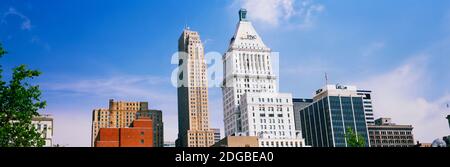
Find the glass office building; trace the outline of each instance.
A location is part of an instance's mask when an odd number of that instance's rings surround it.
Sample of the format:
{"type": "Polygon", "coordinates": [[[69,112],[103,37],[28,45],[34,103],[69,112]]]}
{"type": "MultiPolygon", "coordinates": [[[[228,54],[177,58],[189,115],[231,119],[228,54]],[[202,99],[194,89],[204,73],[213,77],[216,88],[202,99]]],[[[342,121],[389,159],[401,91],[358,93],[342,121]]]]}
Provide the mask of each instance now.
{"type": "Polygon", "coordinates": [[[346,147],[347,143],[345,137],[346,131],[349,127],[358,135],[360,135],[364,138],[367,148],[370,144],[368,138],[367,126],[365,116],[363,102],[363,96],[357,95],[355,87],[335,85],[327,85],[327,87],[316,92],[316,96],[313,103],[300,110],[300,115],[302,131],[303,136],[306,140],[306,144],[315,147],[346,147]]]}

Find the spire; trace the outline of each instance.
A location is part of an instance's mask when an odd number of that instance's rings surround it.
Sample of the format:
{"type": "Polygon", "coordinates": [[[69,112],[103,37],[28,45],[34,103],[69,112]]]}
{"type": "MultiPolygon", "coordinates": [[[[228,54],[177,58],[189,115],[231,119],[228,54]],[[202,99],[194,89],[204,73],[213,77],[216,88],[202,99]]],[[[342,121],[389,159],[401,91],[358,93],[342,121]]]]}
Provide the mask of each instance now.
{"type": "Polygon", "coordinates": [[[239,20],[242,21],[247,21],[246,17],[247,13],[247,10],[243,8],[239,10],[239,20]]]}

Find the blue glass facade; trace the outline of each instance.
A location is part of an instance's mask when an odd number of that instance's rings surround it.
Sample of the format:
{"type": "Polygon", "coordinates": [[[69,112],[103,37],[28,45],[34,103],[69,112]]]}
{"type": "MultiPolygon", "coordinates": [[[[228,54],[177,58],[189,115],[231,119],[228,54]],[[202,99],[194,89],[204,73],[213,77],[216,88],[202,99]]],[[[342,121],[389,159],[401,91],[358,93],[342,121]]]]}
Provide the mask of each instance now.
{"type": "Polygon", "coordinates": [[[305,140],[306,144],[315,147],[346,147],[345,132],[347,128],[350,128],[363,137],[364,137],[367,148],[369,145],[368,136],[362,97],[326,96],[321,99],[317,100],[300,111],[300,116],[302,127],[302,133],[305,140]]]}

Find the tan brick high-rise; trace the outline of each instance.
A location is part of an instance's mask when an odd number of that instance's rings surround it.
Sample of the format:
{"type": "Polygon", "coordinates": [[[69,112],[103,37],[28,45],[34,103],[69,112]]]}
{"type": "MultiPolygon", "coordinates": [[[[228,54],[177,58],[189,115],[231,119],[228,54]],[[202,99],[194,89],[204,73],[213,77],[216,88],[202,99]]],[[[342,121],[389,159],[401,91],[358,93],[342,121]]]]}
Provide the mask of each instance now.
{"type": "Polygon", "coordinates": [[[192,31],[186,28],[179,39],[178,47],[179,53],[178,92],[178,111],[179,129],[178,138],[176,142],[177,147],[208,147],[214,144],[214,131],[209,128],[208,99],[207,67],[205,61],[203,46],[198,32],[192,31]]]}
{"type": "Polygon", "coordinates": [[[129,102],[115,101],[111,99],[109,102],[109,109],[94,109],[93,111],[92,124],[91,145],[94,146],[94,143],[100,128],[124,128],[129,127],[136,117],[136,113],[139,111],[144,111],[148,110],[148,102],[129,102]]]}

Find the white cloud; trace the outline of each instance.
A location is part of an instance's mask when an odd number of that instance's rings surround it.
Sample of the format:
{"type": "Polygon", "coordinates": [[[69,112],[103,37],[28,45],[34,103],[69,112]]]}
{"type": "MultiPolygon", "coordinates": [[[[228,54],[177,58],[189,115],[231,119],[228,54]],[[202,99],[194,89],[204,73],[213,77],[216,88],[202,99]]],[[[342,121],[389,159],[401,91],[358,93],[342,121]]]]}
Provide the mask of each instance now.
{"type": "Polygon", "coordinates": [[[170,84],[168,78],[164,78],[151,76],[117,76],[113,77],[106,78],[88,79],[84,79],[72,81],[55,82],[51,83],[45,83],[41,85],[46,89],[52,91],[60,91],[69,92],[75,94],[87,94],[101,96],[110,96],[122,98],[135,97],[141,98],[150,96],[156,98],[171,98],[166,94],[162,93],[155,96],[155,92],[160,92],[156,85],[165,84],[170,84]]]}
{"type": "Polygon", "coordinates": [[[234,4],[238,4],[242,7],[247,9],[249,13],[248,14],[251,19],[255,21],[267,24],[271,26],[276,27],[282,25],[286,26],[290,28],[299,28],[304,29],[312,27],[314,24],[314,18],[325,10],[325,6],[321,4],[316,3],[312,0],[235,0],[234,4]]]}
{"type": "MultiPolygon", "coordinates": [[[[7,24],[7,17],[17,17],[21,20],[21,24],[20,29],[26,31],[30,32],[31,37],[30,42],[43,48],[47,51],[50,51],[51,49],[51,45],[40,38],[36,35],[31,32],[31,30],[36,26],[32,25],[30,18],[25,15],[21,12],[19,12],[16,8],[12,7],[10,7],[7,9],[9,10],[4,13],[0,22],[2,24],[7,24]]],[[[9,34],[7,39],[11,40],[13,36],[9,34]]]]}
{"type": "Polygon", "coordinates": [[[436,138],[448,135],[449,131],[447,122],[445,116],[449,113],[446,104],[450,102],[450,94],[445,94],[433,99],[426,98],[426,93],[430,80],[427,76],[427,69],[429,56],[425,55],[417,55],[399,67],[386,73],[371,77],[357,84],[360,88],[371,89],[374,93],[374,112],[377,117],[392,117],[393,121],[399,124],[412,124],[414,127],[414,139],[423,142],[430,142],[436,138]]]}
{"type": "Polygon", "coordinates": [[[363,57],[367,57],[372,56],[377,52],[385,47],[385,43],[383,42],[374,42],[372,43],[367,47],[363,49],[362,54],[363,57]]]}
{"type": "Polygon", "coordinates": [[[31,30],[33,26],[32,27],[31,20],[29,18],[20,12],[18,12],[15,8],[11,7],[10,7],[6,13],[4,13],[2,21],[4,23],[6,23],[5,18],[9,16],[17,16],[22,19],[21,29],[23,30],[27,30],[27,31],[31,30]]]}

